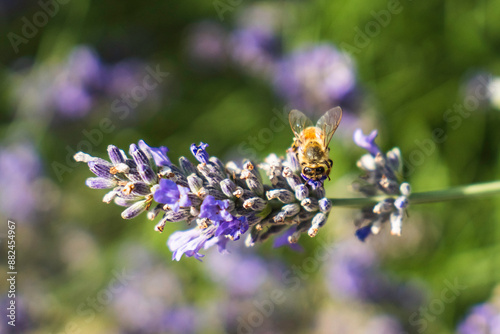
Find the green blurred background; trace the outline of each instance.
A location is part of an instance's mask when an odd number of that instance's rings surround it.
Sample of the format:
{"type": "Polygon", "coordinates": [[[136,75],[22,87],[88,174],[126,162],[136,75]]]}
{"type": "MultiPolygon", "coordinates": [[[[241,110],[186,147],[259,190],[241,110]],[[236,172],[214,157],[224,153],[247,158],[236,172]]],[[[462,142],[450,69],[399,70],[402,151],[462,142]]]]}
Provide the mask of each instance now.
{"type": "MultiPolygon", "coordinates": [[[[109,2],[79,0],[66,3],[0,0],[0,25],[3,36],[0,52],[0,167],[2,254],[6,254],[7,218],[16,221],[18,322],[14,332],[26,333],[454,333],[475,304],[495,305],[495,289],[499,281],[500,199],[492,198],[411,206],[400,238],[390,236],[388,228],[363,244],[354,238],[356,210],[335,208],[328,223],[315,239],[301,238],[302,254],[286,248],[274,249],[270,242],[248,249],[236,245],[231,255],[221,256],[211,249],[202,263],[188,257],[174,263],[165,242],[169,234],[185,227],[183,223],[171,224],[161,235],[153,230],[154,224],[143,215],[130,221],[121,220],[119,207],[101,203],[103,193],[86,188],[83,181],[91,175],[85,165],[73,163],[70,158],[77,149],[105,158],[108,143],[123,148],[143,138],[150,146],[168,145],[171,160],[189,154],[190,143],[209,142],[209,153],[225,160],[239,160],[247,154],[260,161],[273,152],[283,156],[293,137],[286,123],[273,130],[272,121],[294,106],[278,89],[272,66],[298,52],[321,45],[344,53],[355,81],[349,94],[314,104],[306,112],[315,120],[335,101],[344,107],[346,117],[331,145],[334,170],[326,188],[328,197],[356,197],[349,187],[359,174],[355,162],[363,153],[351,140],[353,128],[379,129],[378,144],[385,150],[398,146],[407,164],[406,177],[415,192],[499,179],[500,106],[495,75],[500,75],[500,1],[280,1],[256,2],[248,0],[109,2]],[[150,68],[169,73],[135,105],[118,111],[116,103],[142,83],[150,68]],[[260,27],[273,38],[254,48],[255,39],[237,39],[237,32],[260,27]],[[265,308],[273,290],[284,292],[284,302],[265,308]],[[461,287],[448,302],[443,291],[456,281],[461,287]],[[327,245],[331,255],[320,261],[315,258],[320,245],[327,245]],[[307,274],[298,275],[299,286],[285,278],[302,268],[307,274]],[[116,279],[118,273],[127,273],[122,282],[116,279]],[[82,142],[90,139],[94,140],[88,149],[82,142]],[[316,265],[305,269],[313,257],[316,265]]],[[[315,76],[302,88],[313,94],[320,88],[315,76]]],[[[314,58],[303,57],[305,71],[315,71],[314,58]]],[[[1,330],[11,331],[2,313],[1,330]]],[[[0,266],[7,273],[6,260],[0,266]]]]}

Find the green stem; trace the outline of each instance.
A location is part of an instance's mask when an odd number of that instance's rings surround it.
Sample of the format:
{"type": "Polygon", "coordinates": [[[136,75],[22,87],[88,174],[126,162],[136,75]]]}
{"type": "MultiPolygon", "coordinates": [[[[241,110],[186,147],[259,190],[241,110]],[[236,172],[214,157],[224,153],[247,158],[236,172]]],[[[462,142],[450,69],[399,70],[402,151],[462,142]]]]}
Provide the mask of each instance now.
{"type": "MultiPolygon", "coordinates": [[[[410,205],[415,204],[438,202],[457,199],[460,199],[500,194],[500,180],[491,182],[454,187],[448,189],[424,192],[416,193],[412,193],[409,198],[410,205]]],[[[395,198],[397,196],[384,195],[375,196],[362,198],[331,198],[333,206],[354,207],[361,207],[375,204],[380,201],[389,197],[395,198]]]]}

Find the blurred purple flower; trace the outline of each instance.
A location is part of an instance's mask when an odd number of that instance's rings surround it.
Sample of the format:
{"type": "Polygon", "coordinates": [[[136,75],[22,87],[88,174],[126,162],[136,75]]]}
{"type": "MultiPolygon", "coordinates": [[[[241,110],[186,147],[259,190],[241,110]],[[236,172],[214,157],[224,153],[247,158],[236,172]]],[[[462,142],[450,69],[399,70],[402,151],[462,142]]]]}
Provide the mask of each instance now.
{"type": "Polygon", "coordinates": [[[10,146],[0,148],[0,169],[2,172],[0,176],[0,188],[3,195],[0,204],[0,210],[9,218],[24,221],[31,220],[38,206],[38,191],[35,189],[37,181],[41,174],[42,167],[39,156],[31,143],[17,143],[10,146]]]}
{"type": "Polygon", "coordinates": [[[336,106],[346,107],[344,102],[356,88],[356,76],[352,60],[345,54],[339,51],[332,45],[323,44],[299,50],[285,57],[277,67],[274,79],[274,87],[276,91],[287,103],[290,107],[312,112],[329,109],[336,106]]]}
{"type": "Polygon", "coordinates": [[[488,303],[477,305],[472,308],[467,316],[459,325],[457,330],[459,334],[483,334],[496,333],[500,332],[500,313],[497,308],[493,305],[488,303]]]}
{"type": "Polygon", "coordinates": [[[133,88],[143,84],[143,80],[145,73],[146,64],[141,61],[136,59],[126,59],[111,66],[107,67],[105,72],[106,78],[106,92],[112,96],[120,96],[123,94],[130,94],[133,88]]]}
{"type": "Polygon", "coordinates": [[[233,61],[244,70],[256,75],[271,76],[281,54],[281,45],[279,39],[272,32],[256,27],[246,28],[238,29],[232,32],[229,42],[229,48],[233,61]]]}
{"type": "Polygon", "coordinates": [[[226,33],[222,27],[217,23],[209,21],[203,21],[192,26],[188,31],[187,44],[187,52],[189,57],[191,58],[195,65],[205,65],[211,67],[219,68],[225,64],[227,59],[226,48],[226,33]]]}
{"type": "Polygon", "coordinates": [[[242,252],[238,250],[234,252],[231,252],[231,256],[226,256],[222,254],[210,256],[207,260],[207,268],[213,280],[220,282],[221,286],[227,289],[230,294],[239,295],[254,295],[258,290],[268,277],[268,269],[265,261],[257,256],[242,252]]]}
{"type": "Polygon", "coordinates": [[[167,332],[173,334],[188,334],[197,332],[197,324],[199,316],[199,312],[195,309],[190,307],[181,307],[168,310],[163,313],[160,319],[161,323],[159,329],[163,332],[167,332]]]}
{"type": "Polygon", "coordinates": [[[391,277],[380,269],[378,260],[372,250],[366,245],[350,240],[338,244],[334,254],[332,255],[330,264],[327,267],[327,280],[331,294],[337,298],[341,297],[349,299],[356,299],[376,303],[387,303],[396,305],[407,310],[411,310],[417,307],[423,302],[422,291],[412,283],[399,282],[391,277]]]}

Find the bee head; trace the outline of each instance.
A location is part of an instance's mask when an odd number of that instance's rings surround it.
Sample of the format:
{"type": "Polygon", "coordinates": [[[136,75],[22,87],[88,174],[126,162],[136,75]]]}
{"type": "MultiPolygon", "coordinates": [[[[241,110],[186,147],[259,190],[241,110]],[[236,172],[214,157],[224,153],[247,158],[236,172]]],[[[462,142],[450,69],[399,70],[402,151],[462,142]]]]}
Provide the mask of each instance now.
{"type": "Polygon", "coordinates": [[[322,166],[324,165],[316,165],[314,166],[304,166],[302,170],[302,174],[306,176],[307,178],[315,180],[319,180],[324,178],[327,174],[329,170],[329,169],[328,165],[322,166]]]}

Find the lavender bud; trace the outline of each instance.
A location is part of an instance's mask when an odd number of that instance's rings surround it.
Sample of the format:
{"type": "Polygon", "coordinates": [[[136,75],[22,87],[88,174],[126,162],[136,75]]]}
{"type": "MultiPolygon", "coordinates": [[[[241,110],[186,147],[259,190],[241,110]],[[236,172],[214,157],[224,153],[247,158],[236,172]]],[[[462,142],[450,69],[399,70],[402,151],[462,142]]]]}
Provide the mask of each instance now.
{"type": "MultiPolygon", "coordinates": [[[[131,169],[133,169],[137,168],[137,164],[136,163],[133,159],[127,159],[129,158],[125,159],[124,163],[128,165],[131,169]]],[[[120,150],[121,152],[123,151],[121,150],[120,150]]],[[[123,154],[125,154],[124,152],[123,154]]]]}
{"type": "Polygon", "coordinates": [[[142,164],[145,165],[149,165],[149,160],[146,154],[140,149],[138,147],[136,144],[131,144],[130,147],[129,152],[132,157],[138,166],[142,164]]]}
{"type": "Polygon", "coordinates": [[[200,210],[199,208],[195,206],[191,206],[189,211],[191,216],[196,217],[200,214],[200,210]]]}
{"type": "Polygon", "coordinates": [[[376,167],[375,160],[371,154],[364,154],[357,162],[357,167],[365,171],[375,171],[376,169],[376,167]]]}
{"type": "Polygon", "coordinates": [[[131,168],[125,163],[119,163],[110,168],[110,173],[114,175],[117,174],[121,173],[123,174],[127,174],[130,172],[131,168]]]}
{"type": "Polygon", "coordinates": [[[225,195],[219,190],[218,189],[211,186],[208,186],[201,188],[199,193],[202,194],[202,198],[206,197],[206,195],[210,195],[214,197],[217,200],[223,200],[227,199],[225,195]]]}
{"type": "MultiPolygon", "coordinates": [[[[116,196],[114,199],[114,203],[120,206],[127,207],[129,207],[135,203],[136,203],[136,199],[123,198],[123,197],[116,196]]],[[[120,195],[120,192],[118,191],[114,192],[118,195],[120,195]]]]}
{"type": "Polygon", "coordinates": [[[249,225],[249,226],[253,226],[259,223],[263,220],[263,218],[255,213],[256,212],[252,212],[245,217],[247,217],[247,221],[249,225]]]}
{"type": "Polygon", "coordinates": [[[376,221],[372,223],[371,228],[371,232],[373,235],[377,235],[380,232],[382,223],[380,220],[376,220],[376,221]]]}
{"type": "Polygon", "coordinates": [[[290,150],[288,150],[286,156],[288,167],[295,173],[297,173],[301,171],[301,168],[300,163],[297,158],[296,153],[290,150]]]}
{"type": "Polygon", "coordinates": [[[294,201],[294,194],[290,191],[286,189],[274,189],[266,192],[266,197],[267,195],[268,200],[277,199],[283,203],[290,203],[294,201]]]}
{"type": "Polygon", "coordinates": [[[283,223],[286,217],[291,217],[297,215],[300,211],[300,205],[296,203],[292,203],[294,204],[290,204],[284,205],[281,209],[281,211],[277,213],[275,217],[273,218],[276,223],[283,223]]]}
{"type": "Polygon", "coordinates": [[[250,198],[255,197],[255,194],[252,192],[243,188],[239,187],[237,187],[233,194],[236,198],[241,198],[239,199],[245,200],[250,198]]]}
{"type": "Polygon", "coordinates": [[[408,207],[409,202],[406,196],[401,196],[395,199],[394,205],[397,209],[402,210],[408,207]]]}
{"type": "Polygon", "coordinates": [[[194,173],[187,177],[188,183],[188,185],[192,193],[198,193],[203,186],[203,180],[194,173]]]}
{"type": "Polygon", "coordinates": [[[386,164],[386,160],[384,156],[381,152],[379,152],[375,155],[374,159],[376,166],[381,167],[379,168],[384,168],[385,164],[386,164]]]}
{"type": "Polygon", "coordinates": [[[326,194],[325,190],[323,186],[318,186],[314,191],[314,196],[319,199],[320,198],[324,198],[326,194]]]}
{"type": "Polygon", "coordinates": [[[149,165],[140,164],[139,166],[138,164],[137,170],[142,180],[146,183],[150,185],[158,183],[158,179],[157,174],[153,171],[149,165]]]}
{"type": "Polygon", "coordinates": [[[217,170],[218,170],[219,174],[224,176],[226,174],[225,169],[225,167],[221,160],[214,156],[213,156],[209,158],[209,160],[214,166],[217,170]]]}
{"type": "Polygon", "coordinates": [[[309,190],[307,186],[303,184],[300,184],[294,188],[295,190],[295,197],[300,201],[301,201],[309,196],[309,190]]]}
{"type": "Polygon", "coordinates": [[[229,198],[231,198],[235,196],[233,194],[236,190],[236,186],[233,181],[232,181],[229,179],[225,179],[220,182],[220,186],[223,193],[229,198]]]}
{"type": "Polygon", "coordinates": [[[141,196],[145,196],[151,194],[151,191],[149,186],[144,183],[140,182],[138,183],[134,183],[133,186],[131,194],[141,196]]]}
{"type": "Polygon", "coordinates": [[[136,217],[140,214],[145,211],[149,204],[146,200],[141,201],[137,202],[136,203],[130,206],[120,214],[123,219],[130,219],[136,217]]]}
{"type": "Polygon", "coordinates": [[[96,189],[108,189],[113,188],[117,186],[117,181],[114,179],[105,178],[101,177],[94,177],[90,178],[87,178],[85,183],[89,188],[96,189]]]}
{"type": "Polygon", "coordinates": [[[93,172],[96,176],[104,178],[112,179],[114,178],[110,171],[110,168],[114,166],[110,163],[101,159],[97,160],[93,160],[87,163],[91,172],[93,172]]]}
{"type": "MultiPolygon", "coordinates": [[[[144,182],[143,178],[142,178],[137,169],[138,168],[130,168],[129,172],[126,174],[126,178],[131,181],[134,182],[144,182]]],[[[120,175],[117,176],[120,177],[120,175]]]]}
{"type": "Polygon", "coordinates": [[[188,193],[187,195],[190,201],[192,206],[198,206],[200,205],[202,201],[197,195],[192,193],[188,193]]]}
{"type": "Polygon", "coordinates": [[[138,145],[138,146],[146,156],[150,162],[151,167],[152,166],[156,166],[156,164],[154,161],[154,160],[150,147],[146,144],[144,140],[139,140],[138,145]]]}
{"type": "Polygon", "coordinates": [[[261,211],[266,207],[267,203],[266,201],[259,197],[254,197],[244,201],[243,206],[243,208],[247,209],[251,209],[255,211],[261,211]]]}
{"type": "Polygon", "coordinates": [[[386,153],[387,161],[388,166],[394,171],[401,173],[403,164],[402,159],[401,153],[399,149],[399,148],[396,147],[386,153]]]}
{"type": "Polygon", "coordinates": [[[245,240],[245,246],[248,247],[253,247],[259,238],[260,232],[255,230],[256,229],[252,229],[252,230],[245,240]]]}
{"type": "Polygon", "coordinates": [[[164,229],[165,224],[166,225],[167,220],[164,216],[155,227],[155,231],[162,233],[164,229]]]}
{"type": "Polygon", "coordinates": [[[87,163],[97,158],[95,158],[88,154],[80,151],[75,154],[74,153],[73,159],[78,162],[82,162],[87,163]]]}
{"type": "Polygon", "coordinates": [[[391,179],[384,175],[383,175],[380,181],[379,180],[379,184],[383,189],[383,191],[389,194],[395,194],[397,193],[399,189],[399,185],[397,181],[391,179]]]}
{"type": "Polygon", "coordinates": [[[306,210],[310,212],[313,212],[318,210],[319,209],[318,200],[314,198],[308,197],[310,198],[305,198],[305,199],[301,201],[301,206],[306,210]]]}
{"type": "Polygon", "coordinates": [[[397,210],[393,212],[392,212],[390,216],[391,230],[391,234],[394,235],[401,236],[402,224],[402,219],[403,217],[401,211],[397,210]]]}
{"type": "Polygon", "coordinates": [[[223,177],[217,172],[216,168],[209,164],[199,164],[197,167],[198,170],[205,178],[211,185],[220,184],[220,183],[223,179],[223,177]]]}
{"type": "Polygon", "coordinates": [[[403,196],[407,196],[408,197],[411,193],[411,187],[409,183],[405,182],[402,182],[400,186],[400,191],[403,196]]]}
{"type": "Polygon", "coordinates": [[[102,201],[105,203],[109,204],[117,195],[116,191],[114,190],[111,191],[105,194],[102,201]]]}
{"type": "Polygon", "coordinates": [[[298,242],[302,233],[301,231],[295,231],[293,234],[288,237],[288,241],[290,244],[294,244],[298,242]]]}
{"type": "Polygon", "coordinates": [[[237,166],[237,164],[232,161],[229,161],[226,165],[225,167],[227,170],[229,174],[233,174],[238,175],[241,173],[241,169],[237,166]]]}
{"type": "Polygon", "coordinates": [[[246,183],[249,189],[259,196],[262,196],[264,193],[264,187],[262,183],[259,179],[252,175],[251,177],[246,178],[246,183]]]}
{"type": "Polygon", "coordinates": [[[182,155],[179,159],[179,165],[182,171],[185,175],[196,174],[197,172],[197,170],[194,164],[185,157],[183,156],[182,155]]]}
{"type": "Polygon", "coordinates": [[[289,185],[291,189],[295,189],[295,187],[303,183],[301,178],[293,173],[289,167],[284,167],[283,170],[282,176],[285,177],[285,178],[289,185]]]}
{"type": "Polygon", "coordinates": [[[162,204],[158,204],[154,207],[151,207],[148,212],[147,214],[147,218],[150,220],[154,220],[162,210],[162,204]]]}
{"type": "Polygon", "coordinates": [[[321,198],[319,201],[319,207],[320,211],[324,213],[328,213],[331,210],[332,206],[332,202],[327,198],[321,198]]]}
{"type": "Polygon", "coordinates": [[[377,203],[373,208],[373,213],[378,214],[389,212],[393,210],[394,199],[390,198],[387,198],[377,203]]]}
{"type": "Polygon", "coordinates": [[[190,212],[187,210],[180,210],[177,212],[171,210],[171,211],[166,212],[164,217],[165,217],[167,221],[173,222],[177,222],[185,220],[190,216],[190,212]]]}
{"type": "Polygon", "coordinates": [[[107,149],[111,162],[115,165],[119,164],[124,162],[125,160],[121,153],[120,149],[113,145],[108,145],[107,149]]]}
{"type": "Polygon", "coordinates": [[[327,215],[323,213],[319,213],[315,215],[312,221],[312,224],[308,231],[308,235],[311,237],[317,236],[316,235],[319,229],[320,228],[326,223],[327,219],[327,215]]]}

